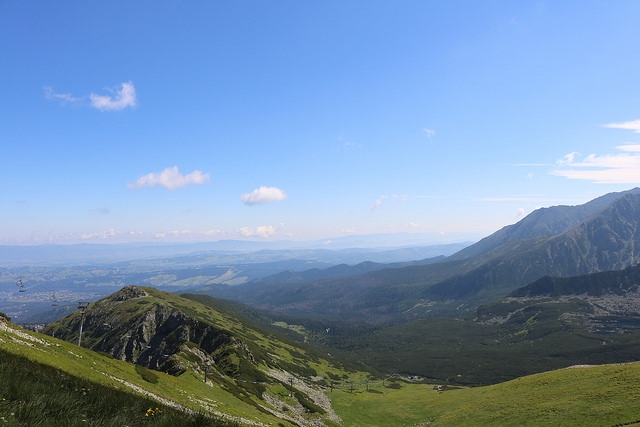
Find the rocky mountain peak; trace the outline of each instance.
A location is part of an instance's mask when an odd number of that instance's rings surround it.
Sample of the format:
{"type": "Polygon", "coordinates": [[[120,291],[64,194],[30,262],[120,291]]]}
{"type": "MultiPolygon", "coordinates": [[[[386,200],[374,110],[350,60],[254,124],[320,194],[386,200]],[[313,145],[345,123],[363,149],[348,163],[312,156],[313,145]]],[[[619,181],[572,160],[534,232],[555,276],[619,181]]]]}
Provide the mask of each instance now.
{"type": "Polygon", "coordinates": [[[132,299],[141,298],[147,296],[147,293],[142,288],[132,285],[128,285],[111,295],[111,299],[114,301],[127,301],[132,299]]]}
{"type": "MultiPolygon", "coordinates": [[[[247,344],[230,332],[209,322],[187,315],[184,311],[165,301],[153,297],[145,288],[136,286],[127,286],[110,296],[91,304],[86,311],[84,320],[83,345],[94,350],[107,353],[118,359],[175,375],[179,375],[186,371],[189,365],[200,366],[217,366],[222,374],[232,376],[238,375],[240,359],[252,364],[255,359],[247,344]]],[[[72,341],[77,340],[80,317],[77,313],[49,326],[44,332],[72,341]]]]}

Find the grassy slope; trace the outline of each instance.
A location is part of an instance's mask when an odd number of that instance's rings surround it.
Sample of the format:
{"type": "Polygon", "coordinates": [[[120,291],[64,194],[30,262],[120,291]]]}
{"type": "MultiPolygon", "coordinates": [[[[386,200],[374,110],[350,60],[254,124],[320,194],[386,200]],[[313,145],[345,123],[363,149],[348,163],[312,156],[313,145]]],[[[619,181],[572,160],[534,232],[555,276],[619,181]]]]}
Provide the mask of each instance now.
{"type": "MultiPolygon", "coordinates": [[[[327,392],[344,426],[410,426],[431,424],[435,426],[478,425],[539,425],[543,424],[568,425],[628,425],[640,419],[640,392],[636,385],[640,382],[640,363],[560,370],[531,376],[488,387],[455,389],[442,392],[434,391],[433,385],[403,382],[371,382],[367,392],[361,379],[353,378],[354,388],[342,386],[327,392]]],[[[31,360],[53,366],[70,375],[82,377],[110,388],[130,392],[130,388],[108,377],[105,373],[136,385],[172,402],[200,411],[206,408],[234,415],[268,425],[288,424],[283,421],[260,412],[250,405],[244,404],[216,386],[206,385],[191,370],[178,378],[154,372],[158,379],[155,383],[144,380],[134,365],[124,363],[69,343],[32,333],[22,336],[6,331],[0,331],[0,348],[13,354],[19,354],[31,360]]],[[[4,401],[0,401],[0,411],[9,408],[4,401]]],[[[287,390],[274,389],[274,393],[286,394],[287,390]]],[[[108,425],[97,421],[92,425],[108,425]]]]}
{"type": "MultiPolygon", "coordinates": [[[[109,386],[126,389],[121,383],[108,377],[106,373],[135,385],[143,387],[160,397],[194,410],[218,413],[271,425],[292,425],[286,421],[260,410],[255,406],[266,406],[265,402],[254,395],[247,394],[244,389],[258,387],[251,385],[251,379],[244,381],[242,374],[236,379],[226,376],[215,370],[208,377],[208,384],[203,383],[203,373],[199,366],[193,365],[179,377],[175,377],[122,362],[75,345],[76,336],[71,337],[71,343],[54,339],[46,335],[29,334],[38,337],[39,341],[27,340],[28,344],[20,343],[9,337],[4,339],[0,330],[0,349],[24,356],[36,362],[46,363],[67,373],[109,386]],[[144,381],[145,376],[152,377],[153,381],[144,381]]],[[[317,376],[345,380],[351,378],[357,381],[369,374],[364,372],[346,371],[340,361],[330,361],[316,353],[285,342],[267,332],[256,329],[233,315],[182,297],[145,287],[148,296],[122,302],[115,316],[124,316],[121,320],[127,323],[128,319],[140,317],[150,305],[160,304],[169,306],[197,319],[233,333],[248,344],[259,362],[259,369],[276,371],[276,378],[265,379],[266,394],[282,402],[271,408],[279,412],[283,410],[284,403],[295,406],[303,405],[308,411],[299,416],[310,418],[324,418],[325,424],[330,424],[325,413],[312,403],[306,394],[312,391],[304,384],[310,384],[318,391],[322,382],[317,376]],[[296,399],[288,399],[289,378],[294,378],[294,388],[301,390],[296,392],[296,399]]],[[[88,318],[83,339],[83,346],[91,346],[98,338],[89,333],[88,318]]],[[[88,311],[98,311],[97,305],[92,305],[88,311]]],[[[289,415],[293,409],[286,409],[284,415],[289,415]]],[[[56,331],[56,336],[62,335],[62,329],[56,331]]],[[[78,317],[77,312],[69,318],[78,317]]]]}
{"type": "Polygon", "coordinates": [[[637,385],[640,380],[640,363],[566,369],[538,374],[487,387],[456,389],[440,392],[434,391],[432,385],[418,384],[403,384],[401,389],[383,388],[379,385],[367,392],[361,387],[353,392],[342,389],[329,393],[336,409],[343,419],[346,426],[411,426],[422,425],[445,426],[484,426],[489,425],[512,426],[529,425],[596,426],[633,425],[640,420],[640,391],[637,385]]]}
{"type": "MultiPolygon", "coordinates": [[[[202,411],[230,417],[245,422],[250,421],[268,425],[277,425],[281,423],[286,426],[291,424],[267,413],[258,410],[255,406],[241,400],[217,383],[210,381],[205,384],[200,373],[191,369],[177,378],[160,372],[152,371],[153,382],[143,379],[148,370],[141,371],[136,365],[119,361],[112,358],[55,338],[40,334],[22,331],[23,337],[17,336],[10,331],[0,331],[0,350],[24,357],[30,361],[49,365],[67,374],[78,377],[112,388],[131,392],[132,388],[121,381],[125,381],[136,387],[140,387],[154,394],[156,400],[166,399],[170,405],[174,404],[197,411],[202,411]]],[[[345,375],[344,371],[326,366],[321,360],[310,364],[319,372],[334,371],[333,375],[345,375]]],[[[269,394],[282,396],[288,394],[278,382],[267,387],[269,394]]]]}
{"type": "Polygon", "coordinates": [[[83,378],[66,374],[55,368],[0,350],[0,422],[9,426],[18,425],[80,425],[111,426],[138,425],[145,423],[160,426],[217,426],[223,427],[239,426],[235,422],[227,421],[200,413],[188,413],[146,397],[96,383],[83,378]]]}
{"type": "Polygon", "coordinates": [[[21,356],[30,361],[51,366],[69,375],[85,379],[91,382],[115,389],[133,393],[133,387],[126,385],[123,381],[152,393],[155,400],[167,399],[166,404],[179,406],[197,411],[209,410],[232,416],[255,419],[270,424],[275,419],[259,411],[254,407],[243,403],[218,387],[205,384],[202,379],[190,371],[179,377],[175,377],[159,372],[153,372],[157,381],[151,382],[144,380],[134,364],[126,363],[58,339],[31,332],[23,336],[16,336],[13,332],[0,330],[0,349],[14,355],[21,356]],[[35,339],[28,339],[29,335],[35,339]]]}

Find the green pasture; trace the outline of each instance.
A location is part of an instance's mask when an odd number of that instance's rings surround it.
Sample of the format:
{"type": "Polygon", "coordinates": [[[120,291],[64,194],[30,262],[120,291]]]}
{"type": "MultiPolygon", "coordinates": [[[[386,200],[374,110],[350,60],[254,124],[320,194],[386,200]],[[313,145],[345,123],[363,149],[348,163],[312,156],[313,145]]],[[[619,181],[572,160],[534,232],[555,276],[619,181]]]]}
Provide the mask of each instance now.
{"type": "Polygon", "coordinates": [[[401,388],[370,386],[367,392],[362,386],[353,391],[342,388],[329,393],[337,413],[342,417],[344,425],[357,426],[520,426],[556,425],[563,426],[621,426],[634,425],[640,421],[640,363],[571,368],[538,374],[495,385],[475,388],[456,388],[437,392],[432,384],[401,383],[401,388]]]}

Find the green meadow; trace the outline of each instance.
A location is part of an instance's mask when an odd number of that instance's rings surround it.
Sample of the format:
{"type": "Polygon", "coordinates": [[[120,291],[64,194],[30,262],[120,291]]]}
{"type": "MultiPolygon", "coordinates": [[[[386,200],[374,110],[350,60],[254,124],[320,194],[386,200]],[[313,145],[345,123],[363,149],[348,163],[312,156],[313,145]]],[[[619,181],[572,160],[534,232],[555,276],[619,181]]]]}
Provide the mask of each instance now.
{"type": "Polygon", "coordinates": [[[489,425],[510,426],[531,426],[550,425],[573,426],[619,426],[640,425],[640,363],[569,368],[524,377],[496,385],[472,388],[454,388],[437,391],[432,384],[416,384],[400,382],[400,388],[370,387],[368,392],[363,387],[355,391],[340,389],[329,394],[336,410],[346,426],[485,426],[489,425]]]}

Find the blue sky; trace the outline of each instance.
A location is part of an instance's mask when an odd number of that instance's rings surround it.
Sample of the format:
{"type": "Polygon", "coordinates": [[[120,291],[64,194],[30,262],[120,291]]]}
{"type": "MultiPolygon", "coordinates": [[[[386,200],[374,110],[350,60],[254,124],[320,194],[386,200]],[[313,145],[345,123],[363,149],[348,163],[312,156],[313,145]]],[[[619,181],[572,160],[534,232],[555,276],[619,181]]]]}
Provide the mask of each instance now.
{"type": "Polygon", "coordinates": [[[537,208],[561,204],[580,204],[605,193],[633,188],[640,183],[640,55],[640,1],[244,1],[108,1],[101,2],[0,0],[0,141],[4,166],[0,170],[0,244],[24,244],[89,242],[326,239],[355,234],[425,233],[425,243],[477,239],[516,221],[537,208]]]}

